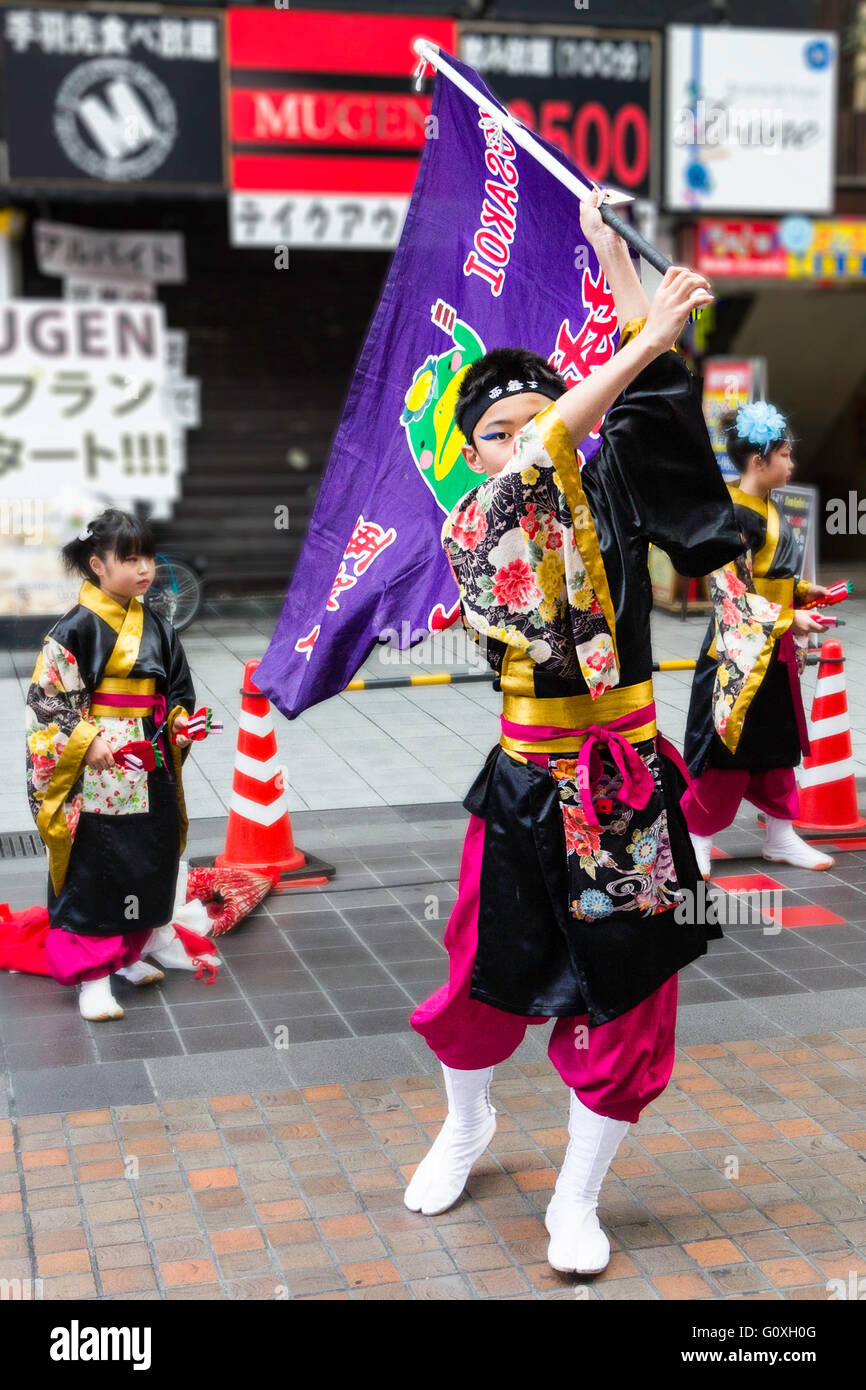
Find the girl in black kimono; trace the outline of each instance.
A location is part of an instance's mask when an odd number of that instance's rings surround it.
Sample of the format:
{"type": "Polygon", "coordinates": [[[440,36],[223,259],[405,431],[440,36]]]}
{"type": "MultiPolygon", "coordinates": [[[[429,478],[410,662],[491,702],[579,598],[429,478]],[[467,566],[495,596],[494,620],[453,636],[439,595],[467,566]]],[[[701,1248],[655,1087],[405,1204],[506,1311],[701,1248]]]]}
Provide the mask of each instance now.
{"type": "Polygon", "coordinates": [[[729,489],[744,540],[742,554],[709,577],[714,610],[695,670],[685,737],[685,758],[694,780],[682,803],[702,875],[709,878],[712,836],[732,823],[744,798],[766,814],[765,860],[818,870],[830,869],[835,860],[801,839],[792,828],[800,809],[794,769],[809,746],[799,681],[805,654],[793,640],[825,629],[802,606],[826,597],[826,589],[799,578],[799,553],[793,531],[770,497],[771,490],[786,485],[793,471],[791,440],[785,417],[768,402],[744,404],[726,424],[726,450],[741,476],[729,489]]]}
{"type": "Polygon", "coordinates": [[[622,240],[603,226],[594,195],[581,205],[581,224],[611,289],[621,333],[618,353],[570,390],[542,357],[519,349],[496,349],[468,368],[454,415],[467,441],[463,457],[484,479],[453,508],[443,527],[443,541],[458,584],[463,623],[484,646],[503,695],[502,735],[463,803],[471,814],[460,871],[458,898],[445,932],[450,978],[411,1018],[442,1064],[450,1108],[442,1130],[408,1185],[405,1204],[430,1215],[452,1206],[496,1126],[489,1093],[493,1065],[511,1055],[530,1024],[556,1019],[547,1050],[570,1092],[569,1149],[545,1218],[551,1238],[547,1259],[559,1271],[595,1272],[606,1267],[610,1247],[595,1213],[602,1180],[628,1126],[667,1085],[674,1058],[677,970],[703,953],[719,928],[685,919],[677,910],[682,888],[694,892],[699,874],[678,802],[685,786],[677,756],[657,730],[652,680],[648,541],[664,547],[681,573],[700,576],[737,554],[742,544],[703,421],[699,396],[682,359],[670,349],[693,306],[711,302],[706,280],[684,268],[670,268],[650,307],[622,240]],[[584,468],[578,448],[605,412],[601,447],[584,468]]]}
{"type": "Polygon", "coordinates": [[[110,975],[117,972],[137,985],[164,978],[159,970],[139,959],[151,933],[171,922],[179,860],[187,830],[180,766],[188,751],[187,722],[195,707],[192,681],[183,649],[171,626],[140,602],[154,578],[154,541],[145,524],[122,511],[106,510],[61,552],[68,568],[84,579],[77,604],[57,622],[46,637],[32,677],[26,710],[28,791],[32,812],[49,854],[47,954],[52,973],[62,984],[80,984],[80,1012],[91,1021],[123,1016],[111,992],[110,975]],[[136,771],[115,761],[114,753],[130,742],[151,744],[153,754],[140,747],[142,767],[136,771]]]}

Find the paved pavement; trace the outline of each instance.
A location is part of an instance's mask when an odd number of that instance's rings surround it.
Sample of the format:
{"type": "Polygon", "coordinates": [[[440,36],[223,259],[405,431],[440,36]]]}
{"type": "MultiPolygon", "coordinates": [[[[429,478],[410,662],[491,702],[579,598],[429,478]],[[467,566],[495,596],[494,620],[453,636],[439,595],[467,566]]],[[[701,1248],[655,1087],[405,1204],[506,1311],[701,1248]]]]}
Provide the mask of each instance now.
{"type": "MultiPolygon", "coordinates": [[[[290,811],[460,801],[487,751],[497,740],[499,698],[486,681],[476,684],[341,694],[289,722],[276,712],[277,747],[288,770],[290,811]]],[[[200,700],[213,706],[225,723],[225,735],[195,750],[185,777],[191,817],[216,817],[227,813],[235,749],[243,662],[262,656],[273,628],[277,608],[253,605],[236,617],[211,617],[183,636],[200,700]]],[[[370,680],[446,668],[457,670],[478,669],[476,650],[468,651],[464,633],[451,631],[404,653],[378,647],[360,673],[370,680]]],[[[866,599],[853,599],[843,604],[846,626],[839,631],[843,642],[857,776],[866,777],[866,599]]],[[[22,707],[36,655],[32,651],[0,653],[0,766],[20,767],[22,707]]],[[[677,617],[655,611],[652,622],[655,659],[696,658],[707,620],[694,616],[682,624],[677,617]]],[[[691,681],[691,672],[659,673],[655,685],[659,724],[667,736],[681,745],[691,681]]],[[[15,774],[0,784],[0,832],[21,830],[31,824],[22,778],[15,774]]],[[[810,667],[804,679],[804,701],[809,708],[817,673],[810,667]]],[[[857,590],[866,594],[866,581],[857,590]]]]}
{"type": "MultiPolygon", "coordinates": [[[[677,1080],[630,1132],[603,1193],[617,1253],[608,1272],[591,1285],[561,1280],[547,1269],[539,1216],[564,1148],[565,1092],[545,1056],[546,1027],[533,1028],[510,1064],[497,1069],[494,1096],[502,1117],[499,1133],[460,1207],[433,1222],[404,1212],[399,1191],[443,1115],[436,1060],[406,1024],[411,1007],[445,979],[442,935],[452,900],[466,815],[459,803],[497,732],[496,694],[481,684],[344,695],[290,723],[277,716],[278,742],[289,771],[295,840],[337,867],[331,884],[272,897],[220,945],[225,965],[212,988],[176,974],[152,990],[117,989],[128,1012],[119,1024],[84,1024],[71,994],[49,980],[0,974],[0,1042],[6,1082],[0,1098],[0,1224],[0,1277],[41,1277],[45,1297],[700,1298],[825,1298],[836,1269],[862,1273],[866,1068],[866,847],[841,851],[831,875],[774,867],[758,884],[760,832],[748,810],[720,837],[715,889],[728,923],[706,957],[681,973],[677,1080]],[[775,894],[776,921],[736,908],[748,887],[775,894]],[[131,1179],[122,1160],[138,1157],[138,1177],[131,1179]],[[729,1156],[738,1156],[740,1177],[730,1178],[729,1156]]],[[[222,847],[243,662],[263,652],[274,616],[263,610],[235,618],[209,618],[185,639],[201,697],[222,712],[227,735],[203,746],[188,777],[192,855],[212,855],[222,847]]],[[[857,771],[866,775],[866,601],[847,604],[844,642],[857,771]]],[[[11,771],[22,768],[20,709],[34,654],[0,655],[0,756],[11,771]]],[[[0,898],[19,908],[45,899],[41,858],[0,859],[0,898]]],[[[655,678],[661,727],[681,740],[691,675],[664,673],[655,678]]],[[[704,622],[654,616],[655,657],[694,656],[704,622]]],[[[0,833],[32,829],[17,771],[0,786],[0,833]]],[[[371,679],[408,669],[382,661],[380,651],[363,672],[371,679]]],[[[409,669],[429,668],[448,653],[418,650],[409,669]]],[[[458,645],[448,659],[458,670],[468,654],[458,645]]]]}
{"type": "Polygon", "coordinates": [[[681,1050],[671,1085],[627,1134],[603,1187],[600,1208],[614,1251],[608,1269],[594,1280],[556,1274],[547,1263],[543,1213],[567,1144],[562,1083],[547,1062],[502,1065],[495,1078],[498,1130],[456,1207],[434,1219],[411,1213],[401,1204],[404,1186],[447,1112],[440,1084],[423,1070],[366,1081],[297,1088],[280,1082],[261,1090],[175,1098],[170,1089],[151,1101],[36,1113],[0,1123],[0,1277],[41,1282],[29,1286],[44,1299],[604,1300],[838,1300],[854,1296],[866,1271],[866,1173],[861,1152],[866,1142],[866,1027],[791,1039],[785,1035],[681,1050]]]}

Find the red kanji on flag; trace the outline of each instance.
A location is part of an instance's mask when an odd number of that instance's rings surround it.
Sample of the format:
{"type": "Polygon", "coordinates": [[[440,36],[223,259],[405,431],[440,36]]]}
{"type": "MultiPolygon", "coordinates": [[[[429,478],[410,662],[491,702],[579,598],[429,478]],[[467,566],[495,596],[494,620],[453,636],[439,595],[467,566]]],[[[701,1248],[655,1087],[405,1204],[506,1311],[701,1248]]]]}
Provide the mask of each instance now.
{"type": "Polygon", "coordinates": [[[326,606],[328,611],[339,611],[339,594],[344,590],[351,589],[357,582],[356,576],[349,574],[346,568],[345,560],[341,559],[338,571],[333,584],[326,606]]]}
{"type": "Polygon", "coordinates": [[[308,662],[320,631],[320,624],[317,624],[307,635],[299,639],[294,645],[294,649],[299,652],[303,652],[308,662]]]}
{"type": "Polygon", "coordinates": [[[358,518],[351,537],[344,552],[344,560],[353,559],[355,575],[363,574],[375,558],[396,539],[396,530],[392,527],[386,531],[376,522],[366,522],[362,513],[358,518]]]}

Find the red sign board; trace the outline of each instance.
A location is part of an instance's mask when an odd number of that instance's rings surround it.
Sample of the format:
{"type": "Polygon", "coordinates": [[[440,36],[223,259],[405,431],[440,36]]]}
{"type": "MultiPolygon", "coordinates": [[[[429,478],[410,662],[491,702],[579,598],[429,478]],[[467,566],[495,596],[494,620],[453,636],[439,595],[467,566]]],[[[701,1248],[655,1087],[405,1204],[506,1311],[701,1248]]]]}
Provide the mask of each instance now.
{"type": "Polygon", "coordinates": [[[779,220],[753,220],[703,219],[696,224],[695,269],[707,276],[720,276],[750,278],[784,278],[788,275],[787,257],[779,239],[779,220]]]}
{"type": "Polygon", "coordinates": [[[421,36],[453,53],[457,43],[455,22],[438,18],[294,10],[228,10],[228,61],[231,72],[229,113],[232,148],[231,187],[240,192],[409,195],[415,183],[432,97],[412,92],[410,78],[418,60],[412,45],[421,36]]]}

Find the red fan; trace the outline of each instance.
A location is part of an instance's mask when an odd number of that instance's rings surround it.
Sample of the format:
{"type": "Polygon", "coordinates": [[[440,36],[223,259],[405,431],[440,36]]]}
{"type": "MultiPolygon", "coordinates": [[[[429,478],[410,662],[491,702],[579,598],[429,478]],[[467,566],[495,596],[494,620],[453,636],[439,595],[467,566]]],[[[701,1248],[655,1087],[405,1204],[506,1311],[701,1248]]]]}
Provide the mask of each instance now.
{"type": "Polygon", "coordinates": [[[135,771],[152,771],[156,768],[164,766],[164,760],[160,751],[153,743],[145,740],[135,740],[114,751],[114,759],[116,764],[125,769],[135,771]]]}
{"type": "Polygon", "coordinates": [[[187,725],[183,732],[191,741],[200,741],[210,734],[223,733],[223,722],[214,718],[213,711],[210,707],[202,707],[189,716],[187,725]]]}
{"type": "Polygon", "coordinates": [[[280,877],[278,869],[262,872],[241,869],[219,868],[191,868],[188,875],[186,892],[188,901],[195,899],[204,902],[212,924],[212,936],[219,936],[226,933],[251,912],[264,898],[280,877]]]}

